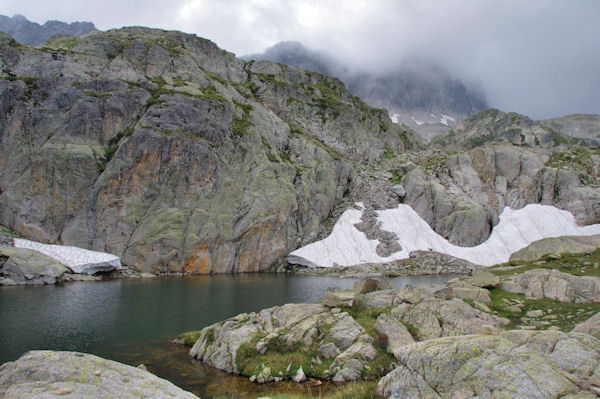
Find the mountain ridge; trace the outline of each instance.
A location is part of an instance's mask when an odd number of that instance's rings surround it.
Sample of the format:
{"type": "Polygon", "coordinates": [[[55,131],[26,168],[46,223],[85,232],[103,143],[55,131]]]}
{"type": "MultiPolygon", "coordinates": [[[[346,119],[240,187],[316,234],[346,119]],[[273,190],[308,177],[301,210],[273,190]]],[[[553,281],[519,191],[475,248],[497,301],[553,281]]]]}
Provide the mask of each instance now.
{"type": "Polygon", "coordinates": [[[20,43],[34,46],[41,45],[46,42],[49,38],[55,35],[62,35],[77,36],[97,30],[92,22],[73,22],[68,24],[62,21],[50,20],[46,21],[43,25],[27,20],[24,16],[18,14],[11,17],[0,15],[0,30],[8,34],[20,43]]]}
{"type": "Polygon", "coordinates": [[[26,238],[46,243],[64,244],[117,254],[125,265],[152,273],[220,273],[266,271],[280,266],[289,252],[319,238],[348,206],[360,200],[366,205],[360,228],[371,239],[381,240],[383,252],[396,251],[392,238],[375,225],[375,210],[394,208],[400,203],[410,205],[437,233],[455,245],[474,246],[486,239],[505,205],[517,210],[531,203],[542,203],[570,211],[581,224],[597,223],[600,218],[600,191],[598,169],[600,155],[593,141],[575,140],[523,116],[492,110],[482,112],[455,128],[453,141],[427,144],[408,128],[391,122],[386,111],[372,108],[348,92],[342,80],[269,61],[243,61],[208,40],[175,31],[131,27],[73,37],[55,37],[40,48],[25,46],[5,36],[0,37],[0,57],[4,60],[0,77],[1,116],[0,121],[0,223],[26,238]]]}
{"type": "Polygon", "coordinates": [[[266,49],[264,53],[241,56],[245,59],[260,59],[294,66],[338,77],[347,84],[349,90],[372,106],[384,108],[388,110],[394,122],[406,125],[417,132],[426,139],[430,139],[445,132],[467,117],[485,109],[487,105],[483,95],[472,89],[467,89],[461,80],[452,78],[449,73],[433,62],[424,60],[408,59],[400,64],[381,72],[373,72],[353,70],[341,60],[337,60],[327,53],[308,49],[299,42],[285,41],[266,49]]]}

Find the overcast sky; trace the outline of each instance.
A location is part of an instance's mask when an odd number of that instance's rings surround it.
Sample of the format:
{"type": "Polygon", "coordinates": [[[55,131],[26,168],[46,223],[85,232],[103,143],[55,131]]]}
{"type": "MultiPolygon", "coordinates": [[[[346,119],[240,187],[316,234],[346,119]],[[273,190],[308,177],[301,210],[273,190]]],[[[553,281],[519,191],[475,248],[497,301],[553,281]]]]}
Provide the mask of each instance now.
{"type": "Polygon", "coordinates": [[[516,111],[538,119],[565,115],[571,113],[600,113],[600,0],[294,0],[285,1],[265,0],[40,0],[0,0],[0,14],[8,15],[21,14],[34,22],[43,23],[50,18],[65,21],[92,21],[101,30],[124,26],[139,25],[196,33],[239,55],[261,52],[267,47],[284,40],[297,40],[314,50],[325,50],[348,63],[351,68],[375,69],[390,68],[402,61],[414,57],[431,59],[444,65],[453,76],[481,86],[490,105],[506,111],[516,111]]]}

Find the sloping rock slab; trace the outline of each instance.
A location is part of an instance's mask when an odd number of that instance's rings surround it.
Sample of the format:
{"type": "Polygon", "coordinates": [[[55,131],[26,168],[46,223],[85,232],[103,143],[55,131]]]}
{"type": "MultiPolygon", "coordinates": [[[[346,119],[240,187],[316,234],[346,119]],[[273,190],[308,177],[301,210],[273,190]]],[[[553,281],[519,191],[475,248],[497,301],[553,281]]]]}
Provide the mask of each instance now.
{"type": "Polygon", "coordinates": [[[396,355],[399,363],[396,369],[381,379],[377,389],[378,394],[385,398],[421,399],[430,398],[515,398],[528,399],[557,398],[572,394],[588,395],[587,389],[595,389],[587,382],[598,377],[600,354],[600,341],[588,335],[547,331],[540,332],[526,331],[509,331],[496,335],[477,335],[443,338],[412,344],[399,349],[396,355]]]}
{"type": "Polygon", "coordinates": [[[307,356],[314,366],[326,361],[330,365],[327,371],[318,372],[308,367],[303,368],[304,373],[323,378],[332,378],[337,381],[346,381],[361,378],[367,363],[373,361],[377,354],[373,344],[373,339],[348,313],[319,304],[286,304],[286,305],[265,309],[257,313],[241,314],[235,317],[203,329],[198,339],[190,351],[190,355],[213,367],[230,372],[250,376],[252,381],[265,382],[294,377],[301,365],[296,361],[283,365],[283,370],[276,364],[269,363],[267,359],[273,354],[300,352],[301,356],[307,356]],[[254,356],[259,356],[263,365],[261,369],[241,365],[245,359],[240,357],[240,348],[254,356]]]}
{"type": "Polygon", "coordinates": [[[548,298],[564,302],[575,302],[579,303],[600,302],[600,278],[591,276],[576,276],[560,272],[556,270],[542,269],[534,269],[522,273],[504,277],[499,288],[512,293],[523,294],[536,298],[548,298]]]}
{"type": "Polygon", "coordinates": [[[572,332],[577,332],[592,335],[596,337],[600,337],[600,313],[597,313],[582,323],[575,326],[572,332]]]}
{"type": "Polygon", "coordinates": [[[122,268],[119,257],[111,254],[83,249],[78,247],[55,245],[50,245],[22,239],[14,238],[14,246],[17,248],[23,248],[33,250],[41,253],[57,261],[70,269],[75,273],[86,274],[94,274],[100,272],[105,272],[122,268]]]}
{"type": "Polygon", "coordinates": [[[0,366],[0,397],[4,399],[43,398],[63,397],[72,399],[95,398],[155,398],[159,399],[166,398],[196,399],[196,396],[179,388],[173,384],[144,370],[101,358],[93,355],[70,352],[42,351],[32,351],[24,354],[21,358],[14,362],[9,362],[0,366]]]}
{"type": "Polygon", "coordinates": [[[10,247],[0,247],[0,256],[6,257],[4,264],[0,266],[0,275],[11,281],[16,285],[45,284],[54,284],[64,274],[69,272],[69,269],[57,262],[53,259],[36,251],[26,249],[10,247]]]}
{"type": "Polygon", "coordinates": [[[510,257],[510,261],[531,261],[539,259],[548,254],[577,253],[585,253],[593,251],[600,247],[600,235],[592,235],[590,236],[568,236],[553,238],[549,238],[537,241],[522,249],[516,252],[510,257]]]}
{"type": "Polygon", "coordinates": [[[419,340],[428,340],[446,336],[455,336],[469,334],[476,334],[498,330],[509,321],[476,309],[459,299],[446,300],[434,298],[429,298],[415,304],[403,303],[391,310],[390,315],[399,321],[412,327],[419,340]]]}

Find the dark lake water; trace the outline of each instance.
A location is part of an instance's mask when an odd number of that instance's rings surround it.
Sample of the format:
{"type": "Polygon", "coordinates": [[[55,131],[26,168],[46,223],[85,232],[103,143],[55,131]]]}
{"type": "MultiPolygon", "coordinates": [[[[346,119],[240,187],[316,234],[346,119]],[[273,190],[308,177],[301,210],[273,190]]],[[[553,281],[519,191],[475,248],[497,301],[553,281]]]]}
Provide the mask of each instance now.
{"type": "MultiPolygon", "coordinates": [[[[154,373],[204,398],[224,394],[232,394],[237,398],[254,397],[275,391],[298,390],[298,385],[291,383],[267,384],[261,386],[249,383],[247,378],[233,376],[208,368],[187,356],[188,348],[170,343],[181,332],[199,329],[244,312],[250,312],[287,303],[312,303],[322,300],[327,287],[340,287],[351,288],[356,280],[317,276],[295,276],[272,274],[229,275],[115,280],[96,282],[78,282],[52,286],[26,287],[4,287],[0,289],[0,363],[14,360],[29,349],[69,350],[87,352],[132,365],[143,363],[154,373]]],[[[442,283],[455,275],[396,277],[391,281],[399,288],[409,284],[413,285],[442,283]]]]}

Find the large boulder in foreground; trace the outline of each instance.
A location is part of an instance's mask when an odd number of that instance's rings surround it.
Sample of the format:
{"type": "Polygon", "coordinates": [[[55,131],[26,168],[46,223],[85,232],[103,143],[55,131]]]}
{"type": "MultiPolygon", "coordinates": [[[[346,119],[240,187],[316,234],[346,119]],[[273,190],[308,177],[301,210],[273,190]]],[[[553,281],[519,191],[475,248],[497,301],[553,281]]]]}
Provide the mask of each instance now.
{"type": "Polygon", "coordinates": [[[213,367],[230,372],[246,375],[259,382],[278,381],[282,379],[296,377],[300,368],[306,376],[332,379],[336,381],[348,381],[377,375],[376,365],[384,363],[389,356],[383,350],[378,351],[374,344],[374,340],[352,316],[338,308],[332,308],[319,304],[287,304],[282,306],[266,309],[256,313],[243,314],[205,328],[190,351],[190,355],[213,367]]]}
{"type": "Polygon", "coordinates": [[[36,251],[26,249],[10,247],[0,247],[0,274],[4,279],[0,285],[25,285],[54,284],[66,273],[70,273],[69,269],[59,263],[53,259],[36,251]]]}
{"type": "Polygon", "coordinates": [[[147,371],[92,355],[72,352],[40,351],[32,351],[26,353],[20,358],[14,362],[9,362],[0,366],[0,397],[4,399],[41,398],[65,397],[73,399],[80,398],[164,398],[196,399],[196,396],[179,388],[171,383],[154,375],[147,371]]]}
{"type": "Polygon", "coordinates": [[[203,329],[189,354],[213,367],[230,372],[250,376],[252,381],[265,382],[295,377],[300,367],[306,376],[342,381],[380,377],[390,370],[394,361],[393,355],[403,346],[415,341],[446,336],[489,332],[501,329],[506,320],[477,310],[458,299],[445,300],[431,297],[433,290],[429,287],[406,287],[401,290],[379,290],[358,296],[351,306],[340,308],[325,304],[288,304],[263,310],[258,313],[242,314],[203,329]]]}
{"type": "Polygon", "coordinates": [[[531,331],[508,331],[497,335],[476,335],[442,338],[405,346],[397,352],[398,366],[380,381],[377,390],[378,394],[385,398],[422,399],[428,398],[509,398],[534,399],[566,397],[573,398],[595,398],[600,389],[598,385],[600,353],[600,341],[588,335],[550,331],[535,332],[531,331]]]}

